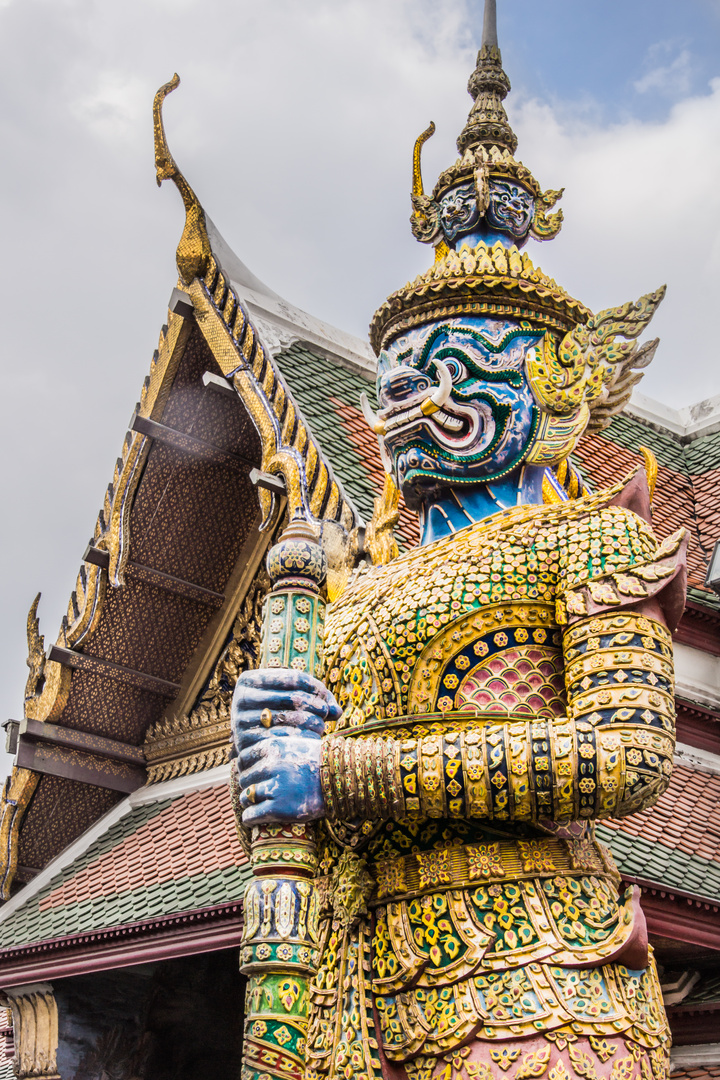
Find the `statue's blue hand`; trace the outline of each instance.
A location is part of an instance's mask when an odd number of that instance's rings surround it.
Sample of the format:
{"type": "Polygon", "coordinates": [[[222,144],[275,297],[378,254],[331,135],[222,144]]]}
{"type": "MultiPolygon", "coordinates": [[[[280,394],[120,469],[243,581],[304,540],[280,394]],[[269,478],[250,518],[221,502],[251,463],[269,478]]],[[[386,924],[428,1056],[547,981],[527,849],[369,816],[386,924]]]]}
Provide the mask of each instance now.
{"type": "Polygon", "coordinates": [[[268,728],[261,716],[266,709],[272,714],[271,725],[273,729],[281,727],[298,729],[320,735],[324,733],[326,720],[337,720],[342,712],[334,697],[319,680],[304,672],[287,669],[261,669],[243,672],[238,679],[232,701],[232,729],[236,750],[240,751],[244,745],[254,742],[254,729],[260,729],[267,734],[268,728]]]}
{"type": "Polygon", "coordinates": [[[342,712],[331,693],[316,679],[306,673],[282,669],[264,669],[241,674],[237,684],[232,702],[232,732],[238,772],[243,823],[248,826],[271,822],[315,820],[324,816],[325,809],[320,780],[320,740],[325,728],[325,721],[338,719],[342,712]]]}
{"type": "Polygon", "coordinates": [[[240,751],[238,758],[238,774],[243,824],[249,827],[267,822],[312,821],[325,816],[325,806],[320,783],[320,736],[311,733],[278,735],[267,733],[254,744],[240,751]]]}

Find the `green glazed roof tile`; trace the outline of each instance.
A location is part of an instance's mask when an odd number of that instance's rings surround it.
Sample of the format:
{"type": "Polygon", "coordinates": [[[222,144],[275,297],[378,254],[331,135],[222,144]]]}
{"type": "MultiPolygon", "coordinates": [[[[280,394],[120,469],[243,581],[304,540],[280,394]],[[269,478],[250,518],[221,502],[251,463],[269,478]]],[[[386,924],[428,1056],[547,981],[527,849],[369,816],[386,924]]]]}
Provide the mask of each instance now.
{"type": "Polygon", "coordinates": [[[609,846],[622,874],[658,884],[667,888],[673,888],[715,901],[720,902],[720,863],[695,855],[689,855],[660,843],[652,843],[642,838],[628,835],[621,830],[598,824],[596,830],[597,838],[609,846]]]}

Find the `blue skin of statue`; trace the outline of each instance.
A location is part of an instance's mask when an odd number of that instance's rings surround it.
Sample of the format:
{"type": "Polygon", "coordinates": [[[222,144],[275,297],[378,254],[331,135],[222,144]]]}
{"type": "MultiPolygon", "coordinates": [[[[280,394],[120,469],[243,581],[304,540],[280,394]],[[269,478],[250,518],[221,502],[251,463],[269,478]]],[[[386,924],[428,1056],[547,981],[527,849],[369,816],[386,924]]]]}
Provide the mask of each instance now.
{"type": "MultiPolygon", "coordinates": [[[[522,350],[532,347],[532,335],[515,337],[504,350],[490,351],[465,331],[471,329],[501,343],[507,333],[503,325],[478,318],[455,319],[449,331],[440,331],[441,323],[405,335],[381,356],[378,375],[378,398],[385,411],[405,408],[435,384],[434,355],[453,365],[453,392],[445,407],[451,417],[477,405],[491,423],[510,408],[510,418],[499,441],[488,446],[487,454],[477,452],[487,434],[482,424],[474,443],[459,450],[433,421],[385,440],[406,499],[420,511],[422,546],[512,506],[542,503],[543,467],[523,465],[535,423],[532,394],[525,375],[522,350]],[[418,468],[408,466],[408,447],[418,456],[418,468]],[[434,473],[429,477],[421,463],[427,458],[434,473]],[[405,460],[405,470],[398,472],[398,462],[405,460]]],[[[285,669],[265,669],[241,673],[232,702],[232,727],[237,763],[243,824],[250,826],[271,822],[310,821],[326,816],[320,780],[320,742],[327,721],[339,718],[343,710],[322,683],[306,673],[285,669]],[[272,725],[268,730],[259,721],[262,709],[271,709],[272,725]]]]}
{"type": "Polygon", "coordinates": [[[319,680],[306,673],[289,669],[244,671],[238,680],[233,697],[231,715],[234,746],[236,755],[243,823],[248,827],[270,822],[315,820],[324,816],[325,811],[320,782],[320,740],[325,730],[325,721],[338,719],[342,712],[334,697],[319,680]],[[266,729],[259,718],[263,709],[270,709],[273,719],[272,728],[266,729]],[[255,803],[249,802],[248,793],[253,784],[255,803]]]}

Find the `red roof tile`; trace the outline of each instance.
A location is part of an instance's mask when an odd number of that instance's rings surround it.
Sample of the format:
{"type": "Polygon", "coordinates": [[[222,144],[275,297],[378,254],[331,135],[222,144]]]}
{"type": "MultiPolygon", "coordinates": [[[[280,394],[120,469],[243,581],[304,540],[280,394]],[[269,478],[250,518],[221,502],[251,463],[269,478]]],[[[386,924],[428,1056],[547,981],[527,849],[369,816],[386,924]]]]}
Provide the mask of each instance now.
{"type": "MultiPolygon", "coordinates": [[[[658,535],[665,536],[684,524],[691,532],[688,556],[688,583],[698,588],[703,588],[707,566],[715,541],[720,538],[720,468],[710,468],[707,472],[690,474],[682,470],[683,460],[682,449],[678,444],[677,451],[678,469],[659,464],[653,508],[653,525],[658,535]]],[[[572,456],[579,463],[592,486],[596,489],[610,485],[639,464],[640,454],[612,441],[612,427],[605,434],[584,436],[572,456]]]]}
{"type": "Polygon", "coordinates": [[[605,821],[607,826],[647,840],[659,842],[670,848],[711,860],[720,861],[720,776],[694,771],[684,765],[676,765],[668,788],[653,807],[624,819],[605,821]]]}
{"type": "MultiPolygon", "coordinates": [[[[364,466],[372,478],[377,495],[383,491],[384,475],[376,438],[369,428],[360,410],[331,396],[330,400],[340,417],[346,432],[362,460],[364,466]]],[[[400,499],[398,532],[406,548],[416,546],[419,540],[419,529],[417,516],[408,510],[401,495],[400,499]]]]}
{"type": "Polygon", "coordinates": [[[148,821],[114,848],[99,857],[40,901],[40,911],[74,904],[190,876],[202,870],[207,874],[241,864],[246,860],[238,839],[227,786],[221,785],[176,799],[163,811],[148,821]]]}

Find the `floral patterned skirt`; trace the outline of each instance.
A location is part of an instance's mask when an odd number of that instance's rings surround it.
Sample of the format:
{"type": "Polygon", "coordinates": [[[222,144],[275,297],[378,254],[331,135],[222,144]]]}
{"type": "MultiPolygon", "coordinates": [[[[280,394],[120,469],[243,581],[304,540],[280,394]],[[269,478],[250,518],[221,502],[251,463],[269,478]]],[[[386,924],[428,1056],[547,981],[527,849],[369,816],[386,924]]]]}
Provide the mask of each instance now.
{"type": "Polygon", "coordinates": [[[307,1080],[379,1080],[383,1075],[401,1080],[490,1080],[494,1077],[602,1080],[664,1080],[669,1074],[670,1036],[651,950],[647,954],[644,923],[636,888],[619,895],[614,874],[566,873],[470,887],[427,890],[421,895],[376,901],[369,913],[353,923],[328,910],[321,925],[321,962],[311,992],[307,1058],[307,1080]]]}

